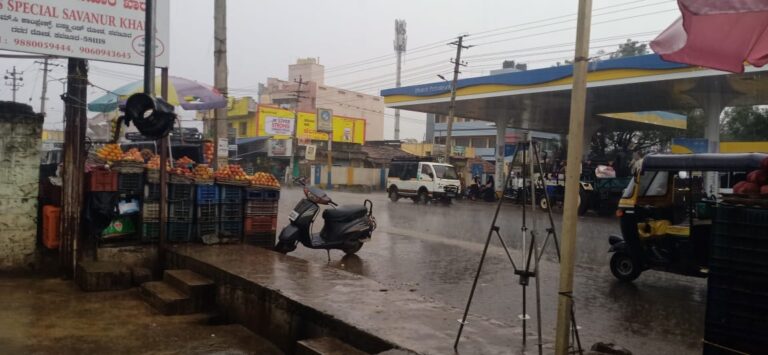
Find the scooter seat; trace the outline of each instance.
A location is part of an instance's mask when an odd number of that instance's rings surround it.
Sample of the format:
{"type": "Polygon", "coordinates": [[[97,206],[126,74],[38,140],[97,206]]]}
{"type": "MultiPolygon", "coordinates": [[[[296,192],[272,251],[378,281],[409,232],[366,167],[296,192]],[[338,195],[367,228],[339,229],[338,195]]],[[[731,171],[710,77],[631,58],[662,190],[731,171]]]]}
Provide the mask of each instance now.
{"type": "Polygon", "coordinates": [[[333,209],[325,209],[322,215],[325,221],[334,222],[344,222],[353,220],[362,217],[367,214],[368,210],[365,206],[355,205],[349,205],[345,206],[341,206],[337,208],[333,209]]]}

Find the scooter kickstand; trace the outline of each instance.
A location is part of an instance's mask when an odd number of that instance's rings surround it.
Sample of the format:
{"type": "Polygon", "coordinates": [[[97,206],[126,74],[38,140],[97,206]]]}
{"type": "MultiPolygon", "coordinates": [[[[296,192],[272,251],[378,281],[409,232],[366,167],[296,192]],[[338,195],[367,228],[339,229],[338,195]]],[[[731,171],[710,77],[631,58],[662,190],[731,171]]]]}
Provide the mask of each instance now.
{"type": "Polygon", "coordinates": [[[330,264],[331,261],[330,255],[330,251],[329,249],[325,250],[327,251],[327,259],[330,264]]]}

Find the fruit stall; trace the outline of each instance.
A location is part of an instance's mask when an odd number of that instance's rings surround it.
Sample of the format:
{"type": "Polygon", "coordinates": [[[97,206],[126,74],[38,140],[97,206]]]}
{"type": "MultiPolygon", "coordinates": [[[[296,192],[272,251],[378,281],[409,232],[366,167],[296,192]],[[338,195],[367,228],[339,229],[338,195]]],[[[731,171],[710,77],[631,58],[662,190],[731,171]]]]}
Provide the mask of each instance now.
{"type": "MultiPolygon", "coordinates": [[[[203,162],[197,162],[190,157],[184,156],[169,160],[166,166],[169,178],[167,201],[167,227],[166,240],[171,243],[199,243],[242,242],[271,248],[275,241],[280,184],[273,175],[263,172],[248,174],[238,165],[233,164],[221,166],[215,171],[206,163],[213,158],[213,144],[209,141],[201,141],[201,147],[203,162]]],[[[84,202],[84,217],[90,239],[98,246],[116,246],[155,243],[159,242],[160,226],[160,190],[159,186],[160,158],[148,149],[130,148],[124,149],[118,144],[106,144],[91,152],[86,161],[86,190],[84,202]]],[[[54,240],[57,233],[43,230],[43,234],[54,240]]],[[[57,226],[57,221],[50,220],[46,225],[57,226]]],[[[44,218],[49,215],[54,219],[57,215],[49,212],[44,218]]],[[[49,244],[56,245],[53,240],[49,244]]]]}

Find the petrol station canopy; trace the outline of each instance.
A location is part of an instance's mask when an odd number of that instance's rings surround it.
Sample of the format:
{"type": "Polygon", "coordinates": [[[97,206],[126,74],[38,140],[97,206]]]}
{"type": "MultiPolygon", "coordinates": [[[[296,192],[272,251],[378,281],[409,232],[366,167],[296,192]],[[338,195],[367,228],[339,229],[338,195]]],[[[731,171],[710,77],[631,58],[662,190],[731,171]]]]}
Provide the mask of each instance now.
{"type": "MultiPolygon", "coordinates": [[[[665,61],[655,54],[647,55],[590,62],[588,70],[588,90],[587,103],[588,117],[598,116],[613,125],[629,125],[634,124],[671,127],[659,111],[682,110],[705,107],[714,97],[725,106],[768,104],[768,66],[763,68],[747,67],[744,73],[736,74],[665,61]],[[649,115],[650,110],[658,112],[649,115]]],[[[494,121],[508,119],[508,127],[556,133],[567,133],[572,79],[572,65],[461,79],[457,83],[455,116],[479,120],[494,121]]],[[[427,84],[388,89],[381,92],[387,107],[427,113],[448,114],[450,95],[450,82],[439,82],[427,84]]]]}

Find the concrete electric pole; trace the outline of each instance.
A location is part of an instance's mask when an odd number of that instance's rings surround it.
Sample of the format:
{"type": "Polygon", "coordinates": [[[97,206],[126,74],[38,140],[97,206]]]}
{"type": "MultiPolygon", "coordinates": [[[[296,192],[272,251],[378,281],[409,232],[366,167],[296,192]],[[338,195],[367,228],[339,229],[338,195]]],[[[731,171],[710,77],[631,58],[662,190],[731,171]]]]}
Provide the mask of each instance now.
{"type": "Polygon", "coordinates": [[[579,194],[579,181],[583,144],[583,136],[586,105],[586,80],[588,62],[592,4],[592,0],[579,0],[573,70],[573,84],[571,96],[567,155],[565,196],[563,210],[562,237],[558,301],[558,308],[556,328],[555,353],[559,355],[569,354],[569,337],[571,330],[573,314],[573,280],[578,218],[577,213],[579,194]]]}
{"type": "Polygon", "coordinates": [[[449,113],[447,123],[447,129],[444,155],[445,159],[445,163],[450,163],[451,149],[452,131],[455,109],[456,88],[460,66],[466,66],[467,62],[461,62],[461,53],[462,49],[467,49],[472,46],[463,46],[463,40],[466,35],[461,35],[455,41],[448,44],[457,46],[457,51],[455,59],[450,60],[454,65],[453,78],[451,84],[451,94],[449,108],[449,113]]]}
{"type": "MultiPolygon", "coordinates": [[[[226,9],[226,0],[215,0],[214,17],[214,84],[217,90],[226,98],[228,98],[228,85],[227,80],[228,76],[227,57],[226,9]]],[[[216,150],[216,167],[227,164],[228,160],[228,147],[231,142],[228,142],[227,107],[215,109],[214,116],[214,123],[212,127],[215,141],[214,145],[216,150]],[[226,143],[227,148],[222,155],[219,147],[226,145],[222,143],[226,143]]]]}
{"type": "Polygon", "coordinates": [[[294,169],[296,150],[296,139],[299,137],[296,137],[298,122],[299,104],[301,99],[307,97],[302,95],[302,86],[306,83],[300,75],[298,80],[293,80],[298,84],[295,92],[293,93],[295,101],[294,112],[294,123],[291,136],[291,152],[288,171],[286,175],[286,183],[290,183],[294,174],[294,169]]]}
{"type": "Polygon", "coordinates": [[[36,61],[35,64],[42,64],[43,66],[42,70],[43,74],[42,91],[40,99],[40,109],[39,111],[45,118],[46,112],[45,104],[47,99],[48,77],[48,73],[53,70],[48,68],[50,67],[48,66],[61,67],[61,65],[49,62],[49,58],[45,58],[43,62],[36,61]]]}
{"type": "Polygon", "coordinates": [[[13,102],[16,102],[16,94],[19,88],[23,87],[23,84],[19,83],[19,82],[23,81],[23,77],[20,76],[23,75],[23,72],[17,72],[15,65],[12,71],[6,71],[7,75],[4,76],[5,80],[11,80],[11,83],[6,82],[6,86],[10,86],[12,91],[12,97],[13,102]]]}
{"type": "MultiPolygon", "coordinates": [[[[396,83],[395,84],[398,89],[401,85],[401,68],[402,56],[406,49],[407,38],[406,33],[406,20],[395,20],[395,32],[394,49],[397,54],[396,83]]],[[[400,140],[400,110],[395,108],[395,117],[394,140],[400,140]]]]}

